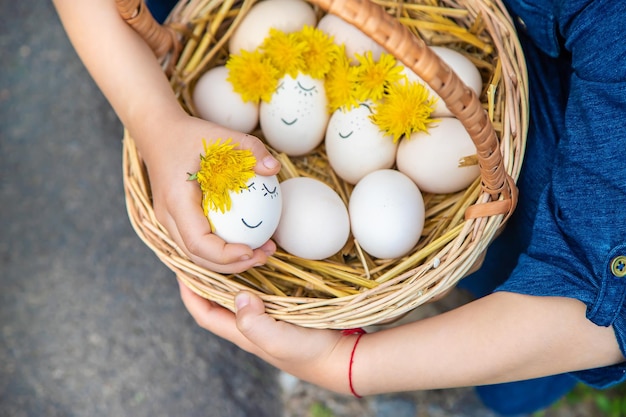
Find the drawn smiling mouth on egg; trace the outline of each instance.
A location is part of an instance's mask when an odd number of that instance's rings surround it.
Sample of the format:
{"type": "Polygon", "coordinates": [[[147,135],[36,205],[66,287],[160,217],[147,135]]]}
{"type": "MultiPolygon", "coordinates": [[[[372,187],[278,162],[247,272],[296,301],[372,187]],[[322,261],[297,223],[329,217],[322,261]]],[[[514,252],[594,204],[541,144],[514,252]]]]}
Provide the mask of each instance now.
{"type": "Polygon", "coordinates": [[[298,118],[293,119],[292,121],[288,121],[283,118],[281,118],[281,121],[285,124],[289,126],[293,125],[294,124],[298,121],[298,118]]]}
{"type": "Polygon", "coordinates": [[[259,221],[256,225],[250,224],[243,218],[241,218],[242,223],[248,228],[253,229],[258,228],[263,222],[264,221],[259,221]]]}

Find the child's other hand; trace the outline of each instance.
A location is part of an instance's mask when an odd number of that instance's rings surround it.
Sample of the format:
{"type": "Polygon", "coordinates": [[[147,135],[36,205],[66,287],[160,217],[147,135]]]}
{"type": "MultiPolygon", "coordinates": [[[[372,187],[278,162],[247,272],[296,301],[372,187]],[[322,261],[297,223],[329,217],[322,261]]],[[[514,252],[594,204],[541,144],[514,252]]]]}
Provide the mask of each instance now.
{"type": "Polygon", "coordinates": [[[346,368],[356,336],[342,336],[341,331],[308,329],[277,320],[266,314],[263,300],[248,291],[237,294],[235,301],[237,313],[235,314],[197,295],[179,281],[181,297],[185,306],[199,326],[231,342],[282,370],[302,379],[338,392],[349,393],[349,386],[346,368]]]}
{"type": "Polygon", "coordinates": [[[208,221],[204,215],[201,205],[202,195],[197,181],[187,181],[188,173],[195,173],[199,169],[200,155],[204,152],[203,139],[209,142],[219,139],[225,140],[231,138],[233,143],[239,143],[238,148],[251,149],[257,160],[256,173],[262,175],[274,175],[280,170],[279,162],[272,157],[263,143],[256,137],[227,129],[223,127],[186,115],[174,117],[171,121],[155,120],[156,125],[148,129],[151,136],[141,138],[142,148],[140,152],[146,162],[152,190],[154,210],[158,220],[168,231],[175,242],[195,263],[213,271],[224,273],[238,273],[266,262],[268,256],[274,253],[277,246],[270,240],[258,249],[253,250],[245,244],[229,244],[211,232],[208,221]]]}

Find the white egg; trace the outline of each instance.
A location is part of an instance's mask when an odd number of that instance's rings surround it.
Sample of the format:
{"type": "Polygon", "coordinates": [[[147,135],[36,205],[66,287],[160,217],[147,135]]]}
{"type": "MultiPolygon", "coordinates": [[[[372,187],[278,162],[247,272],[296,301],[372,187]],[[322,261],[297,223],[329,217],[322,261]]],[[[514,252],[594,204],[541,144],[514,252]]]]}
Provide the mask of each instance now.
{"type": "Polygon", "coordinates": [[[418,243],[424,225],[425,217],[425,209],[422,194],[413,181],[405,175],[398,171],[390,169],[385,169],[370,173],[357,183],[351,195],[349,203],[349,211],[352,233],[363,250],[372,256],[379,258],[397,258],[405,255],[418,243]]]}
{"type": "Polygon", "coordinates": [[[316,15],[310,4],[302,0],[266,0],[257,3],[250,9],[234,32],[229,41],[229,50],[231,54],[239,54],[241,50],[252,51],[258,48],[264,40],[269,34],[271,27],[287,33],[295,32],[300,30],[305,26],[315,27],[317,20],[316,15]]]}
{"type": "Polygon", "coordinates": [[[348,110],[339,109],[334,112],[329,121],[325,137],[325,148],[330,165],[338,176],[351,184],[355,184],[368,173],[379,169],[390,168],[394,165],[398,143],[394,143],[392,136],[384,135],[376,124],[369,118],[372,113],[371,103],[367,102],[348,110]]]}
{"type": "Polygon", "coordinates": [[[238,192],[230,192],[232,205],[230,210],[223,212],[216,210],[209,210],[208,217],[214,233],[229,243],[240,243],[245,244],[255,249],[261,246],[269,240],[274,233],[279,223],[282,209],[282,194],[278,180],[276,176],[261,176],[257,175],[248,181],[247,188],[238,192]]]}
{"type": "Polygon", "coordinates": [[[326,184],[318,180],[306,177],[296,177],[285,180],[280,184],[283,195],[283,206],[281,218],[274,237],[275,242],[286,251],[302,258],[316,260],[328,258],[341,250],[347,241],[350,233],[350,226],[347,208],[337,193],[326,184]]]}
{"type": "MultiPolygon", "coordinates": [[[[482,91],[482,80],[480,72],[470,59],[458,52],[449,48],[432,46],[431,49],[454,71],[464,84],[470,88],[479,96],[482,91]]],[[[430,90],[431,94],[438,98],[435,109],[432,114],[433,117],[451,117],[452,114],[445,103],[433,89],[414,72],[399,62],[398,65],[403,66],[403,72],[411,82],[418,82],[424,85],[430,90]]]]}
{"type": "Polygon", "coordinates": [[[333,38],[334,42],[339,45],[345,45],[345,50],[347,55],[356,65],[357,61],[354,54],[364,55],[367,51],[372,52],[373,59],[377,62],[385,49],[370,37],[355,26],[349,23],[337,16],[332,14],[327,14],[322,17],[318,23],[317,28],[321,30],[333,38]]]}
{"type": "Polygon", "coordinates": [[[475,156],[477,152],[476,148],[466,129],[457,118],[441,118],[438,123],[431,124],[427,133],[423,132],[414,133],[408,138],[401,140],[396,157],[397,168],[411,178],[423,192],[438,193],[449,193],[459,191],[470,185],[480,174],[480,169],[478,165],[458,166],[462,158],[475,156]]]}
{"type": "Polygon", "coordinates": [[[224,66],[218,66],[209,70],[198,79],[192,94],[192,99],[196,112],[201,118],[240,132],[249,133],[253,131],[258,124],[259,116],[259,105],[252,102],[244,102],[239,94],[233,90],[232,85],[227,79],[229,70],[224,66]]]}
{"type": "Polygon", "coordinates": [[[323,81],[313,78],[308,75],[300,73],[295,79],[288,75],[284,76],[279,82],[277,89],[272,96],[269,102],[262,102],[260,108],[260,124],[266,140],[275,150],[285,153],[290,156],[299,156],[308,153],[314,149],[322,142],[330,116],[328,112],[328,104],[323,81]]]}

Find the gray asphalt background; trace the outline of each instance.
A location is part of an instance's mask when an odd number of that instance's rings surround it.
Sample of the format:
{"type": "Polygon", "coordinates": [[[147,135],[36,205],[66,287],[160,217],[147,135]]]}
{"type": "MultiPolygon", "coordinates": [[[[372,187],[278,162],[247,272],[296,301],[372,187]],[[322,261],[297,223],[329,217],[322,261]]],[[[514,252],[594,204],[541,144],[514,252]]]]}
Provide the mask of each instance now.
{"type": "Polygon", "coordinates": [[[275,370],[196,326],[180,301],[175,278],[134,234],[125,211],[121,171],[121,124],[75,54],[49,1],[24,0],[18,1],[0,0],[0,416],[136,416],[279,416],[281,408],[275,370]]]}

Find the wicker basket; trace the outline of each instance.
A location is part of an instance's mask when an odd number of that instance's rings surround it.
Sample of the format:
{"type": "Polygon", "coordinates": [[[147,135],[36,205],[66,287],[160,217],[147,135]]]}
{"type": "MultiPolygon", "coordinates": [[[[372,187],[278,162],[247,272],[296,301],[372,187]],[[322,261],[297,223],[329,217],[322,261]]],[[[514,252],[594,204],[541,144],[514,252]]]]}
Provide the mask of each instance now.
{"type": "MultiPolygon", "coordinates": [[[[410,254],[400,259],[382,260],[370,258],[352,239],[338,255],[322,261],[305,260],[279,251],[263,266],[235,275],[223,275],[198,267],[183,254],[156,219],[151,203],[150,187],[141,158],[128,134],[124,137],[124,179],[129,218],[138,235],[177,276],[198,294],[232,310],[234,294],[243,289],[255,291],[264,299],[268,311],[275,318],[307,327],[345,329],[377,324],[397,318],[418,306],[441,297],[473,268],[480,264],[486,249],[516,206],[517,190],[515,184],[523,158],[527,127],[527,76],[523,55],[509,16],[499,0],[312,0],[318,13],[333,13],[358,27],[426,81],[441,97],[453,113],[464,125],[476,145],[481,177],[465,191],[447,195],[424,195],[427,219],[420,241],[410,254]],[[443,45],[465,53],[479,68],[483,77],[484,91],[477,97],[434,53],[428,45],[443,45]]],[[[163,26],[158,25],[145,10],[140,0],[117,0],[120,13],[152,46],[161,59],[182,106],[192,114],[191,93],[195,80],[206,70],[225,61],[228,56],[225,46],[231,33],[255,1],[201,0],[180,1],[163,26]]],[[[328,166],[322,145],[313,155],[292,159],[277,153],[283,165],[279,179],[302,175],[321,179],[347,200],[352,187],[338,179],[328,166]]]]}

